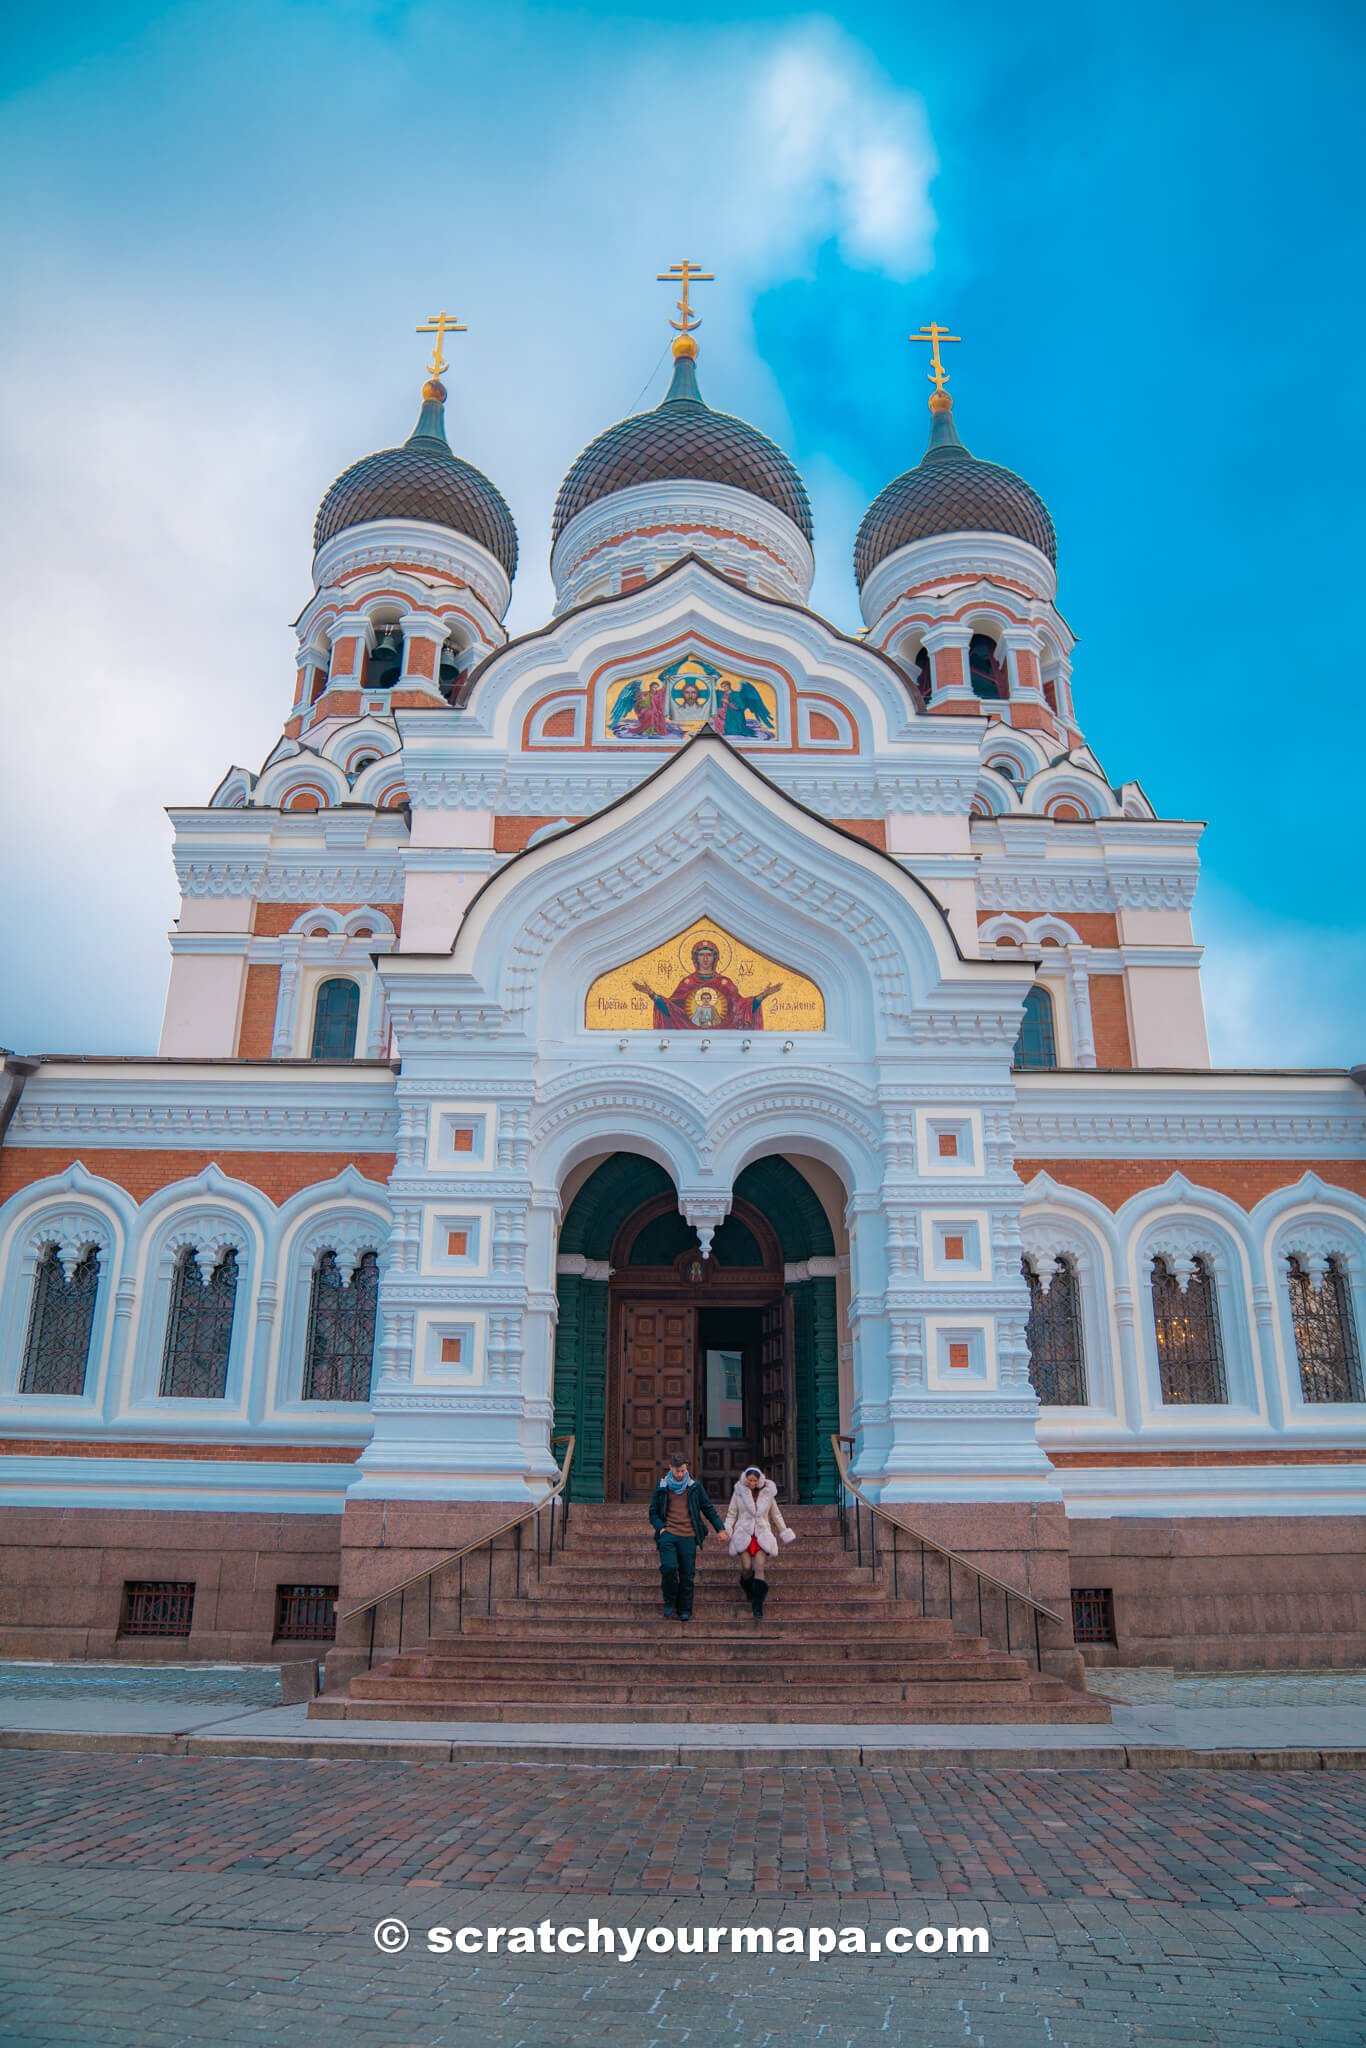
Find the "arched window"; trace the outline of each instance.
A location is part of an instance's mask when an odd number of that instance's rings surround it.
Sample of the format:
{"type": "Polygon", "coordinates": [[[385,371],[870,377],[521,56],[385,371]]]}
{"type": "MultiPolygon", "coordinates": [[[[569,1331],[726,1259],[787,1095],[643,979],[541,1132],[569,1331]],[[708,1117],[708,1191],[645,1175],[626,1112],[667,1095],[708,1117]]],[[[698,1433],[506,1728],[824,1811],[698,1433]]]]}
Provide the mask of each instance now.
{"type": "Polygon", "coordinates": [[[931,659],[928,649],[922,647],[916,655],[914,666],[914,685],[923,705],[928,705],[932,692],[932,678],[931,659]]]}
{"type": "Polygon", "coordinates": [[[238,1277],[237,1252],[229,1248],[205,1280],[192,1246],[180,1250],[173,1272],[159,1393],[163,1398],[222,1399],[225,1393],[238,1277]]]}
{"type": "Polygon", "coordinates": [[[463,650],[455,640],[448,638],[443,644],[440,651],[438,673],[438,685],[441,693],[448,703],[453,702],[459,690],[462,678],[461,665],[463,650]]]}
{"type": "Polygon", "coordinates": [[[1166,1260],[1158,1256],[1152,1263],[1151,1287],[1159,1362],[1162,1401],[1166,1404],[1225,1404],[1228,1398],[1215,1280],[1206,1260],[1197,1256],[1183,1291],[1178,1277],[1166,1260]]]}
{"type": "Polygon", "coordinates": [[[314,1059],[349,1059],[355,1056],[360,994],[358,983],[346,978],[330,978],[321,983],[316,994],[311,1055],[314,1059]]]}
{"type": "Polygon", "coordinates": [[[1317,1288],[1307,1264],[1296,1256],[1289,1260],[1288,1280],[1294,1337],[1303,1397],[1306,1402],[1361,1402],[1364,1397],[1361,1358],[1348,1277],[1339,1258],[1331,1258],[1317,1288]]]}
{"type": "Polygon", "coordinates": [[[980,698],[994,700],[1006,699],[1009,694],[1007,666],[999,659],[996,642],[989,635],[978,633],[971,637],[969,652],[969,674],[972,690],[980,698]]]}
{"type": "Polygon", "coordinates": [[[83,1395],[99,1276],[99,1253],[93,1245],[86,1248],[67,1276],[55,1245],[45,1245],[35,1273],[20,1385],[22,1394],[77,1396],[83,1395]]]}
{"type": "Polygon", "coordinates": [[[1012,1055],[1013,1066],[1023,1069],[1048,1069],[1056,1067],[1056,1043],[1052,997],[1042,985],[1034,984],[1025,997],[1021,1026],[1012,1055]]]}
{"type": "Polygon", "coordinates": [[[312,1276],[303,1395],[304,1400],[367,1401],[370,1394],[379,1274],[378,1255],[372,1250],[363,1253],[346,1286],[334,1251],[326,1250],[318,1257],[312,1276]]]}
{"type": "Polygon", "coordinates": [[[403,635],[401,627],[395,622],[375,626],[374,644],[366,657],[363,688],[370,691],[390,689],[397,681],[403,668],[403,635]]]}
{"type": "Polygon", "coordinates": [[[1079,1283],[1074,1261],[1061,1257],[1046,1292],[1028,1262],[1021,1262],[1030,1293],[1030,1310],[1027,1332],[1030,1382],[1040,1402],[1047,1405],[1087,1405],[1087,1394],[1079,1283]]]}

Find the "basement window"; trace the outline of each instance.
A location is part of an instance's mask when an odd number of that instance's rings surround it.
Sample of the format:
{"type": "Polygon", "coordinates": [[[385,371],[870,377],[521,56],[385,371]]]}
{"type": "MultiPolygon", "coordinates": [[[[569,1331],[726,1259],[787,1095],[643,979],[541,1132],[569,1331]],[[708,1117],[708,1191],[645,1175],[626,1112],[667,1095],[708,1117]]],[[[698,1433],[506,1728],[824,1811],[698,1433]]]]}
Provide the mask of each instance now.
{"type": "Polygon", "coordinates": [[[338,1585],[287,1584],[278,1586],[275,1637],[276,1641],[332,1641],[336,1634],[336,1607],[339,1590],[338,1585]]]}
{"type": "Polygon", "coordinates": [[[1114,1618],[1113,1593],[1111,1588],[1074,1589],[1072,1593],[1074,1640],[1079,1645],[1113,1645],[1117,1641],[1114,1618]]]}
{"type": "Polygon", "coordinates": [[[186,1638],[190,1635],[196,1587],[193,1582],[125,1581],[123,1609],[119,1632],[120,1637],[186,1638]]]}

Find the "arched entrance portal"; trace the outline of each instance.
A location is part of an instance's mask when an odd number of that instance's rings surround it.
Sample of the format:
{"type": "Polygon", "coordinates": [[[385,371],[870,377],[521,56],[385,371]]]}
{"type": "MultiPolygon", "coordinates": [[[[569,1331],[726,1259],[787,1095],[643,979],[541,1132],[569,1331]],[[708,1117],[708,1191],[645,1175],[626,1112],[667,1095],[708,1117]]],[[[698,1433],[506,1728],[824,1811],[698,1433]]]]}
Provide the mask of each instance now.
{"type": "Polygon", "coordinates": [[[696,1234],[678,1211],[675,1189],[663,1169],[636,1154],[616,1153],[600,1164],[581,1187],[564,1219],[560,1244],[555,1378],[555,1428],[576,1434],[575,1492],[584,1500],[646,1498],[672,1446],[680,1444],[711,1491],[723,1498],[746,1463],[758,1462],[775,1477],[788,1500],[823,1501],[835,1497],[829,1435],[839,1427],[838,1349],[833,1236],[823,1206],[797,1167],[777,1156],[753,1163],[737,1180],[731,1214],[716,1233],[710,1260],[702,1261],[696,1234]]]}

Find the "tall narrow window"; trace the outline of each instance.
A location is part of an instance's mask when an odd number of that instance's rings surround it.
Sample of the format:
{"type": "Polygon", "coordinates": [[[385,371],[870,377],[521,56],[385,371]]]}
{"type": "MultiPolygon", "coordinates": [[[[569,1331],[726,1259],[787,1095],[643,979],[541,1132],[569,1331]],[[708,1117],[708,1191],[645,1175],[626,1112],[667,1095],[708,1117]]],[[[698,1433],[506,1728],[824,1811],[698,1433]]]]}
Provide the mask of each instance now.
{"type": "Polygon", "coordinates": [[[25,1342],[20,1392],[43,1395],[81,1396],[84,1390],[99,1275],[99,1253],[94,1246],[87,1247],[67,1277],[55,1246],[45,1245],[35,1272],[29,1322],[25,1342]]]}
{"type": "Polygon", "coordinates": [[[1078,1278],[1073,1260],[1061,1258],[1047,1291],[1026,1261],[1022,1265],[1030,1292],[1030,1312],[1027,1330],[1030,1381],[1040,1402],[1047,1405],[1087,1405],[1087,1393],[1078,1278]]]}
{"type": "Polygon", "coordinates": [[[1037,984],[1028,991],[1024,1002],[1021,1028],[1011,1057],[1015,1067],[1025,1069],[1048,1069],[1056,1066],[1056,1045],[1052,997],[1046,989],[1037,984]]]}
{"type": "Polygon", "coordinates": [[[1303,1397],[1306,1402],[1361,1402],[1364,1397],[1361,1358],[1348,1276],[1338,1258],[1331,1259],[1316,1291],[1308,1267],[1297,1257],[1289,1260],[1289,1285],[1293,1329],[1303,1397]]]}
{"type": "Polygon", "coordinates": [[[192,1248],[186,1247],[179,1253],[173,1271],[160,1388],[163,1398],[220,1399],[225,1395],[238,1275],[237,1252],[230,1249],[212,1270],[206,1285],[192,1248]]]}
{"type": "Polygon", "coordinates": [[[1163,1403],[1170,1404],[1224,1404],[1228,1398],[1215,1280],[1205,1259],[1197,1258],[1184,1290],[1165,1259],[1158,1257],[1153,1262],[1151,1284],[1163,1403]]]}
{"type": "Polygon", "coordinates": [[[316,995],[311,1056],[316,1059],[348,1059],[355,1056],[360,994],[358,983],[346,978],[331,978],[321,983],[316,995]]]}
{"type": "Polygon", "coordinates": [[[969,673],[972,690],[979,698],[995,700],[1005,699],[1009,695],[1008,672],[1004,663],[1000,661],[996,642],[988,635],[978,633],[971,637],[969,653],[969,673]]]}
{"type": "Polygon", "coordinates": [[[396,624],[378,625],[375,630],[374,645],[366,657],[363,687],[370,691],[391,689],[398,680],[403,667],[403,635],[401,627],[396,624]]]}
{"type": "Polygon", "coordinates": [[[312,1278],[303,1399],[367,1402],[371,1383],[379,1273],[378,1258],[374,1250],[363,1253],[346,1287],[334,1252],[328,1249],[319,1256],[312,1278]]]}
{"type": "Polygon", "coordinates": [[[928,705],[932,692],[932,677],[931,658],[928,649],[922,647],[915,656],[914,673],[914,681],[916,690],[922,705],[928,705]]]}

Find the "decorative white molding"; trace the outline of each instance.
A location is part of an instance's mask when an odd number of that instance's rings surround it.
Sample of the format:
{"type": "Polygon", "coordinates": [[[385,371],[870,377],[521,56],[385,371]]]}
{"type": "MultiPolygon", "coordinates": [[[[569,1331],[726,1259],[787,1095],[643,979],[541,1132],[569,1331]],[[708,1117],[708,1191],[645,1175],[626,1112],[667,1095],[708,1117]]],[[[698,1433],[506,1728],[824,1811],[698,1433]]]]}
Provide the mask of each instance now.
{"type": "Polygon", "coordinates": [[[669,480],[630,486],[595,502],[572,518],[555,543],[551,565],[559,613],[620,580],[624,568],[638,569],[650,579],[685,555],[694,555],[772,595],[804,603],[815,572],[810,544],[784,513],[746,491],[703,481],[669,480]]]}
{"type": "Polygon", "coordinates": [[[382,569],[396,563],[435,569],[472,589],[499,621],[507,611],[512,588],[505,570],[492,554],[468,536],[434,523],[402,519],[380,519],[361,523],[336,534],[317,551],[313,564],[313,580],[320,593],[358,569],[373,567],[382,569]]]}

